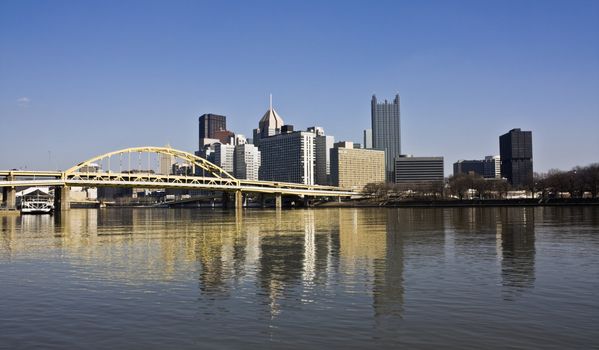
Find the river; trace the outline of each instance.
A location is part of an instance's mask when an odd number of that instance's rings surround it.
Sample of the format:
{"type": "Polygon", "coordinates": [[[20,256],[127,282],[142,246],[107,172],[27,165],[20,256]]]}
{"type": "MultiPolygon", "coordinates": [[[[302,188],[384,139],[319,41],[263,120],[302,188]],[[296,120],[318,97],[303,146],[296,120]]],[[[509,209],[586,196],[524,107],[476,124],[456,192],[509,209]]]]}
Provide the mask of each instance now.
{"type": "Polygon", "coordinates": [[[585,349],[599,346],[599,207],[539,207],[535,208],[346,208],[287,210],[245,210],[241,212],[207,209],[74,209],[62,215],[32,215],[0,217],[0,348],[173,349],[226,349],[239,348],[320,349],[406,348],[413,349],[585,349]]]}

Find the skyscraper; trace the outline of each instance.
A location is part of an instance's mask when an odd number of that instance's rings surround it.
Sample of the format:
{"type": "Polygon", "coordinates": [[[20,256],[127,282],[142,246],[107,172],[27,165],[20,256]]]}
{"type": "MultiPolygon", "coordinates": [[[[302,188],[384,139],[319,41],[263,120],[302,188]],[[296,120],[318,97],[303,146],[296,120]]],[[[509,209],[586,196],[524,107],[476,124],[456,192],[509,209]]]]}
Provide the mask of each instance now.
{"type": "Polygon", "coordinates": [[[218,139],[217,132],[226,130],[226,116],[214,114],[204,114],[199,117],[199,150],[204,146],[202,139],[218,139]]]}
{"type": "Polygon", "coordinates": [[[393,181],[394,165],[394,159],[401,154],[400,118],[400,101],[399,94],[397,94],[391,104],[386,100],[382,103],[378,103],[375,95],[372,96],[371,105],[372,141],[374,149],[385,151],[386,177],[387,181],[393,181]]]}
{"type": "Polygon", "coordinates": [[[275,135],[280,134],[284,124],[284,121],[274,109],[272,105],[272,96],[271,94],[269,108],[260,120],[259,123],[259,127],[253,131],[253,142],[257,147],[260,143],[260,139],[275,135]]]}
{"type": "Polygon", "coordinates": [[[499,137],[500,145],[501,173],[514,187],[520,187],[528,185],[532,182],[533,176],[532,135],[532,131],[523,131],[518,127],[499,137]]]}

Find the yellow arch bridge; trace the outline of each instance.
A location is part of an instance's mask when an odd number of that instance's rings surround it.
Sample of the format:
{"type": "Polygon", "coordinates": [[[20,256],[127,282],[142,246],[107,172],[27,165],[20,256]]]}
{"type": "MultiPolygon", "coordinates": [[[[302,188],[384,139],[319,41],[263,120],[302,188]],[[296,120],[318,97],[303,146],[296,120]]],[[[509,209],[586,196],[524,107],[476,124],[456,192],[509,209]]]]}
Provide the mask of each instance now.
{"type": "Polygon", "coordinates": [[[259,181],[238,179],[220,167],[202,158],[190,153],[166,147],[133,147],[103,154],[80,163],[64,171],[36,171],[10,170],[0,171],[0,185],[3,189],[3,197],[4,205],[9,208],[14,207],[16,202],[15,197],[17,187],[54,186],[56,209],[65,210],[70,208],[68,192],[70,186],[95,187],[121,187],[175,189],[191,189],[230,192],[235,193],[235,207],[242,207],[242,193],[261,193],[275,195],[275,206],[281,207],[281,195],[319,196],[326,197],[348,197],[359,194],[354,191],[331,186],[311,185],[285,182],[259,181]],[[176,175],[171,174],[173,165],[182,165],[176,175]],[[178,159],[182,163],[175,163],[178,159]]]}

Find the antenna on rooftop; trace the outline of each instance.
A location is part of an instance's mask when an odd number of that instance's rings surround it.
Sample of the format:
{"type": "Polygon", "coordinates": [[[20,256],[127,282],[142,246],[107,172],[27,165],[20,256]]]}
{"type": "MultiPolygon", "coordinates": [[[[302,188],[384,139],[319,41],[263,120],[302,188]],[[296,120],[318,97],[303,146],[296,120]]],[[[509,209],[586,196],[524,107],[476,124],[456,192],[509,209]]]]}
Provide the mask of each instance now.
{"type": "Polygon", "coordinates": [[[272,93],[268,96],[270,96],[269,101],[269,109],[273,110],[272,109],[272,93]]]}

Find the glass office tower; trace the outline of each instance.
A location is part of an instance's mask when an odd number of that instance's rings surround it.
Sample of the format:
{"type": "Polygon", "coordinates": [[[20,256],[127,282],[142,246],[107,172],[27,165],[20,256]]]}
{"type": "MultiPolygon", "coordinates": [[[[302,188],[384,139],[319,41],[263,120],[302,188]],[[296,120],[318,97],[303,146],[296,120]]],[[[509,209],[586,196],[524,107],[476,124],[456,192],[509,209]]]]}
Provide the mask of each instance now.
{"type": "Polygon", "coordinates": [[[391,104],[386,99],[383,103],[379,103],[375,95],[372,96],[371,105],[372,141],[374,149],[385,151],[386,177],[387,181],[394,181],[394,161],[401,153],[400,118],[400,101],[399,94],[396,94],[395,98],[391,104]]]}

